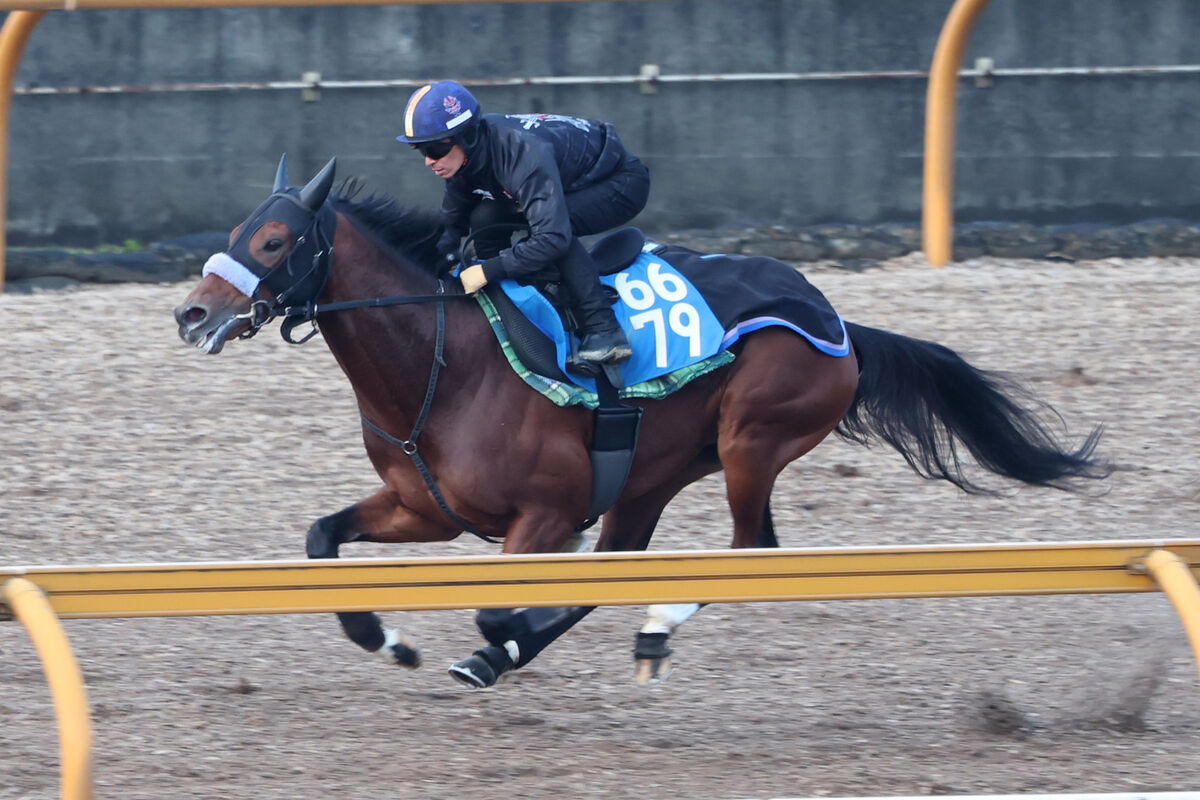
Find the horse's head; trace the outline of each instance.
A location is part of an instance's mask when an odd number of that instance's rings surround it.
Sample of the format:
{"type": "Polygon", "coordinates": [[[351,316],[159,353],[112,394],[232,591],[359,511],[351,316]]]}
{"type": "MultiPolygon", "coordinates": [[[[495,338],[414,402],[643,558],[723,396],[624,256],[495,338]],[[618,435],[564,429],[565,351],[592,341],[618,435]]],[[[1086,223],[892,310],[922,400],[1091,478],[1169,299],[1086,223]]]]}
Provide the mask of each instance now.
{"type": "Polygon", "coordinates": [[[272,194],[242,223],[231,232],[228,250],[213,255],[204,266],[202,279],[174,311],[181,339],[208,354],[218,353],[230,337],[252,335],[286,305],[305,305],[315,300],[323,288],[329,269],[329,257],[337,216],[326,203],[334,177],[336,159],[331,159],[303,189],[288,188],[286,155],[279,162],[272,194]]]}

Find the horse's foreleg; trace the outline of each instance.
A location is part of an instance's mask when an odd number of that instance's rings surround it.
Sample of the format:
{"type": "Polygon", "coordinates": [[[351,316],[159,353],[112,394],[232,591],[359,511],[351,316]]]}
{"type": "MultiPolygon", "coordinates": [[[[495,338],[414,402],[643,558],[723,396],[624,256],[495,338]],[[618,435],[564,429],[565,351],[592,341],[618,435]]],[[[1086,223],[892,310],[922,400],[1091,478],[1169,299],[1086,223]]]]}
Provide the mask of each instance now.
{"type": "MultiPolygon", "coordinates": [[[[370,497],[331,515],[318,519],[309,529],[306,540],[306,550],[308,558],[337,558],[341,544],[356,541],[382,541],[435,540],[449,537],[445,531],[403,508],[390,490],[385,488],[370,497]]],[[[336,616],[349,639],[369,652],[378,654],[390,663],[412,668],[420,667],[421,659],[418,651],[397,629],[384,630],[378,615],[372,612],[340,612],[336,616]]]]}
{"type": "Polygon", "coordinates": [[[476,621],[481,632],[490,644],[451,666],[448,671],[456,680],[472,688],[485,688],[494,684],[503,673],[525,666],[544,649],[591,612],[595,607],[534,607],[516,611],[509,609],[484,609],[477,614],[476,621]]]}
{"type": "MultiPolygon", "coordinates": [[[[485,688],[494,684],[503,673],[522,667],[594,609],[594,607],[533,607],[518,611],[510,608],[481,609],[476,616],[477,628],[490,644],[449,667],[450,676],[472,688],[485,688]]],[[[581,552],[586,539],[576,532],[568,540],[561,552],[581,552]]],[[[518,540],[511,535],[506,541],[506,549],[518,540]]]]}
{"type": "MultiPolygon", "coordinates": [[[[473,688],[482,688],[493,685],[502,673],[522,667],[591,612],[595,607],[536,607],[517,611],[510,609],[484,609],[477,614],[476,623],[490,644],[450,667],[450,674],[458,681],[473,688]]],[[[645,549],[663,506],[679,488],[675,488],[655,507],[652,502],[639,511],[640,522],[627,512],[625,524],[611,521],[622,517],[619,503],[605,515],[601,535],[595,551],[645,549]]],[[[545,541],[538,542],[534,535],[518,536],[510,532],[506,545],[506,552],[534,552],[545,549],[545,541]]],[[[566,551],[571,552],[579,548],[580,541],[573,537],[568,540],[566,551]]],[[[538,528],[549,531],[544,522],[538,528]]]]}

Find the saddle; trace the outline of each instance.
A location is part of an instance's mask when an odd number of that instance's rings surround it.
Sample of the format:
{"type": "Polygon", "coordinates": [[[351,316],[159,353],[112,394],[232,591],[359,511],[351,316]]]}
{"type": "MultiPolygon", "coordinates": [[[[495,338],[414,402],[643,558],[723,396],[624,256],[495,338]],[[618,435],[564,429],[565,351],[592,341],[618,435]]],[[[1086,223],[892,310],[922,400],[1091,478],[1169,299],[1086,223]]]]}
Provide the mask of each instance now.
{"type": "MultiPolygon", "coordinates": [[[[594,412],[593,439],[590,454],[593,470],[592,500],[587,519],[578,530],[589,527],[616,502],[628,476],[636,447],[642,411],[639,407],[625,405],[619,401],[617,389],[606,371],[596,376],[599,404],[594,412]]],[[[511,345],[517,357],[525,366],[543,376],[569,384],[575,382],[558,367],[554,342],[532,323],[499,286],[485,286],[483,290],[501,317],[511,345]]],[[[644,234],[636,228],[628,227],[608,235],[595,244],[589,251],[601,275],[615,273],[633,263],[642,252],[646,241],[644,234]]],[[[550,292],[543,291],[565,321],[569,317],[550,292]]]]}
{"type": "MultiPolygon", "coordinates": [[[[564,373],[557,364],[554,342],[532,323],[500,287],[489,284],[483,289],[501,317],[517,358],[531,370],[543,376],[569,384],[575,381],[564,373]]],[[[618,272],[632,264],[644,250],[646,238],[642,231],[634,227],[626,227],[609,234],[594,244],[589,252],[601,276],[618,272]]],[[[555,296],[554,286],[538,287],[567,322],[568,316],[555,296]]]]}

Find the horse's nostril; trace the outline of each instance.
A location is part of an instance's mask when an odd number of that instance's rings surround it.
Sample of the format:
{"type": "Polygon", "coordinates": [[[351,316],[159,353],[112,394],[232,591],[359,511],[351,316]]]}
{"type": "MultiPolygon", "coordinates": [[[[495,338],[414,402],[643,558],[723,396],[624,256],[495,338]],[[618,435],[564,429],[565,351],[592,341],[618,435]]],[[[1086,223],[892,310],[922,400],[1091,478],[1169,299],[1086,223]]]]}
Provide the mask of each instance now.
{"type": "Polygon", "coordinates": [[[175,309],[175,316],[177,321],[181,324],[194,325],[204,320],[207,316],[207,312],[202,306],[192,306],[188,307],[180,306],[175,309]]]}

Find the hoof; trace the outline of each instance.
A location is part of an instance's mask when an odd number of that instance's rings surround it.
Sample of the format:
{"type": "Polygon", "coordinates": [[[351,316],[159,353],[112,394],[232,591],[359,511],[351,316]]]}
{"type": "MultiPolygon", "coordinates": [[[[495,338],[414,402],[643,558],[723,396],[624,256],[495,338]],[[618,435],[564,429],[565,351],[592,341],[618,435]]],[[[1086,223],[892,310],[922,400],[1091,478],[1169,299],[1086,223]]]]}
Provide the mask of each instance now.
{"type": "Polygon", "coordinates": [[[388,663],[401,666],[410,669],[415,669],[421,666],[422,661],[420,653],[407,638],[402,636],[396,630],[388,630],[385,635],[385,644],[376,652],[388,663]]]}
{"type": "Polygon", "coordinates": [[[450,676],[462,684],[470,688],[477,689],[487,688],[495,684],[498,677],[487,661],[477,655],[473,655],[452,665],[448,669],[450,676]]]}
{"type": "Polygon", "coordinates": [[[670,656],[659,658],[639,658],[636,663],[635,682],[640,686],[649,686],[663,682],[671,675],[674,670],[670,656]]]}
{"type": "Polygon", "coordinates": [[[503,648],[492,646],[478,651],[469,657],[453,664],[448,669],[450,676],[464,685],[474,689],[486,688],[494,685],[502,673],[512,668],[513,663],[503,648]]]}
{"type": "Polygon", "coordinates": [[[654,685],[667,679],[673,670],[671,659],[672,652],[667,645],[669,637],[667,633],[638,633],[634,652],[636,663],[635,680],[638,685],[643,686],[654,685]]]}

